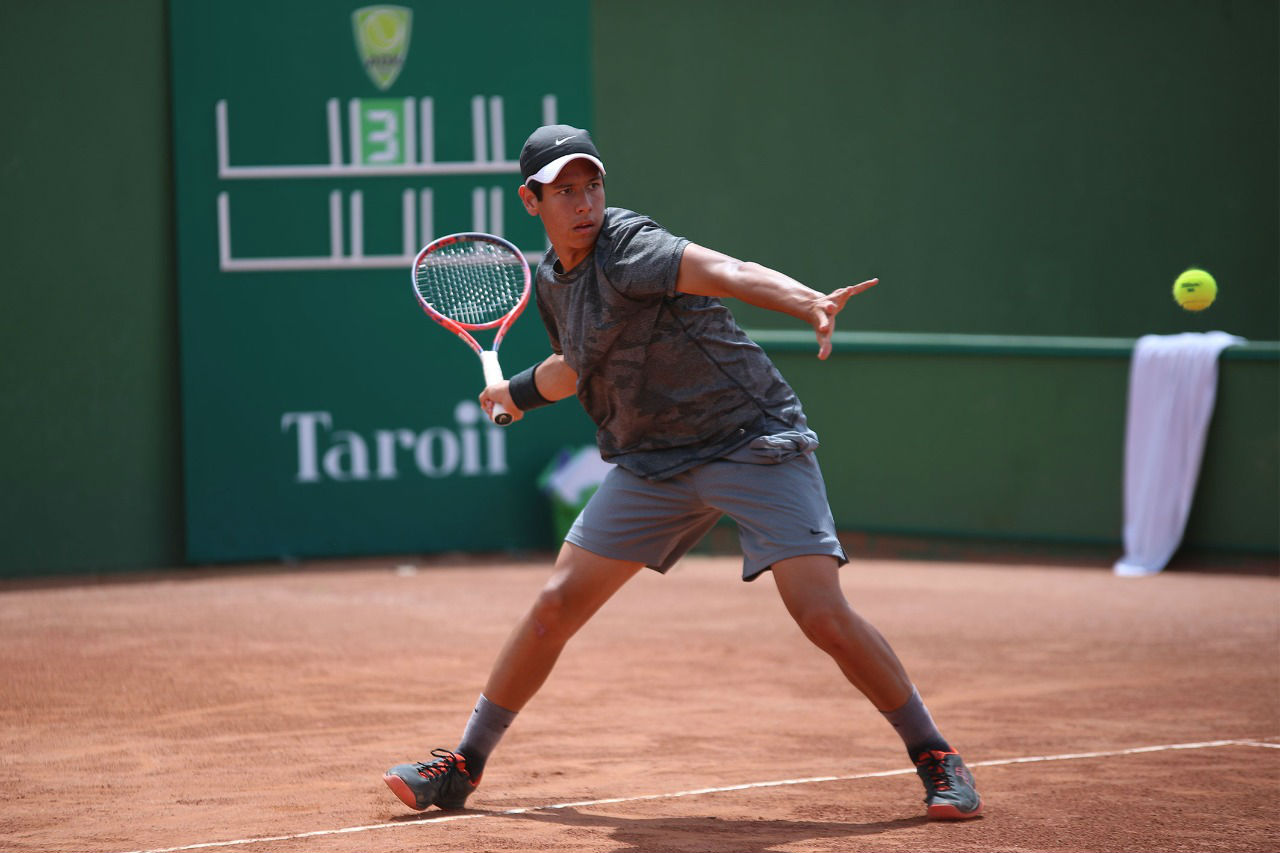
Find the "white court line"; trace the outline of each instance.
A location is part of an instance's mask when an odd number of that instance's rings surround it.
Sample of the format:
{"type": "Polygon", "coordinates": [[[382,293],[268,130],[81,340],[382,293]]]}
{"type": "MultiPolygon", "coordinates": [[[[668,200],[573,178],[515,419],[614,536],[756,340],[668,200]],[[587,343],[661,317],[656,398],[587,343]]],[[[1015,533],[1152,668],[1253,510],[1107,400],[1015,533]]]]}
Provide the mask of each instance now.
{"type": "MultiPolygon", "coordinates": [[[[826,776],[748,783],[675,792],[559,803],[489,812],[468,812],[418,820],[357,826],[284,835],[201,843],[142,851],[130,851],[130,853],[170,853],[250,845],[365,832],[384,829],[410,828],[457,821],[520,815],[544,811],[680,798],[744,790],[841,781],[849,781],[914,774],[914,767],[893,770],[838,776],[826,776]]],[[[1044,762],[1102,758],[1180,750],[1193,750],[1233,746],[1280,748],[1280,743],[1251,740],[1217,740],[1213,741],[1139,747],[1117,750],[987,760],[969,763],[971,767],[989,767],[1044,762]]]]}

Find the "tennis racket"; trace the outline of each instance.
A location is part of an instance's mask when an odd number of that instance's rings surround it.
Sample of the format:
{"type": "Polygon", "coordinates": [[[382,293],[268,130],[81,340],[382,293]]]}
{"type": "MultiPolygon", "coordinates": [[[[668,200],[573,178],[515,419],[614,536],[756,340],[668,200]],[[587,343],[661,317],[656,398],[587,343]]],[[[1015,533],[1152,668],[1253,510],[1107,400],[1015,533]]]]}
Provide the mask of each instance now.
{"type": "MultiPolygon", "coordinates": [[[[498,358],[498,351],[505,334],[527,305],[531,287],[531,271],[522,252],[505,239],[485,233],[465,232],[437,238],[417,254],[412,269],[415,295],[422,309],[441,326],[455,334],[479,356],[486,386],[502,381],[503,377],[498,358]],[[470,332],[497,328],[491,349],[483,349],[470,332]]],[[[513,417],[500,405],[495,405],[489,417],[499,425],[509,424],[513,417]]]]}

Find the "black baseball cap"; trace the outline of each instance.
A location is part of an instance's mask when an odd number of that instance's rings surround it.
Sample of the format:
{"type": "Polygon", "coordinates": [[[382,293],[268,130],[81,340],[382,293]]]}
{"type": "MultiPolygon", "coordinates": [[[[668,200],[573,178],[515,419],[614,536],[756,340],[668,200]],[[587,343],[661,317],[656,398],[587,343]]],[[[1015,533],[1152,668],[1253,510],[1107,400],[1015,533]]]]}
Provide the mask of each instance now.
{"type": "Polygon", "coordinates": [[[566,125],[551,125],[538,128],[529,136],[522,149],[519,160],[524,184],[534,181],[544,184],[551,182],[568,162],[575,159],[586,159],[595,164],[603,175],[606,171],[588,131],[566,125]]]}

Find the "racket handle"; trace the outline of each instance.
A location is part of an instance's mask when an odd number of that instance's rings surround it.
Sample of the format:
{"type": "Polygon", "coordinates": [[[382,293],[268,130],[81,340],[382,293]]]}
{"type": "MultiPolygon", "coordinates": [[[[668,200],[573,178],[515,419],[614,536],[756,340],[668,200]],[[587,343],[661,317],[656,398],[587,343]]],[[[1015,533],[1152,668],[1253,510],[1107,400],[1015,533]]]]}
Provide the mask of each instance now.
{"type": "MultiPolygon", "coordinates": [[[[482,350],[480,356],[486,386],[495,384],[504,380],[496,351],[482,350]]],[[[494,423],[505,426],[512,422],[512,417],[501,404],[495,403],[490,414],[494,423]]]]}

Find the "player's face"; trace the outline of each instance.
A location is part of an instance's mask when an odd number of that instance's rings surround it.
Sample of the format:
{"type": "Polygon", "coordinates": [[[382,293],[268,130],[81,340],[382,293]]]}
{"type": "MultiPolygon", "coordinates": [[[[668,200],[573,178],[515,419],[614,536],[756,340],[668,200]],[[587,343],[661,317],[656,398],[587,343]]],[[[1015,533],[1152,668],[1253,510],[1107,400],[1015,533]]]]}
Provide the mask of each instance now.
{"type": "Polygon", "coordinates": [[[527,188],[522,188],[521,196],[530,213],[541,217],[547,235],[565,267],[570,268],[587,255],[593,247],[602,223],[605,209],[605,196],[603,178],[595,165],[584,159],[575,159],[567,164],[553,181],[543,186],[541,200],[537,199],[527,188]]]}

